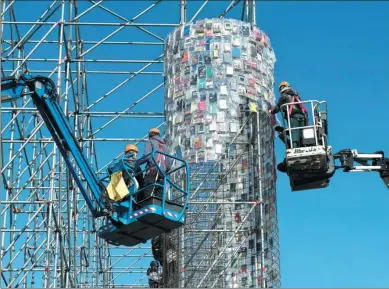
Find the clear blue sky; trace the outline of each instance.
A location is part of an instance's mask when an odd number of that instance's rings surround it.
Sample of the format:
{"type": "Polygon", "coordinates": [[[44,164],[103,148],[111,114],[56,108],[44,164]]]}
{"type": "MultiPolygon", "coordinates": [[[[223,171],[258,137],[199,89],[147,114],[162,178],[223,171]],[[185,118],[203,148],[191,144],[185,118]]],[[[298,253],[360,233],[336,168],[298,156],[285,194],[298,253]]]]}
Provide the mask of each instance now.
{"type": "MultiPolygon", "coordinates": [[[[345,148],[356,148],[362,152],[373,152],[377,150],[385,150],[389,156],[389,135],[387,125],[389,118],[389,20],[388,16],[389,2],[337,2],[279,1],[257,2],[257,17],[259,25],[269,36],[276,53],[277,60],[275,70],[276,83],[287,79],[299,92],[303,99],[327,100],[329,107],[329,138],[335,151],[345,148]]],[[[389,192],[377,174],[346,174],[339,171],[332,180],[329,189],[291,193],[287,176],[280,174],[277,183],[278,205],[281,251],[282,287],[389,287],[389,192]]],[[[116,98],[121,97],[121,102],[102,102],[95,110],[117,109],[122,111],[151,88],[161,82],[161,76],[143,77],[122,89],[116,98]],[[128,101],[123,102],[123,97],[129,97],[128,101]]],[[[134,120],[127,126],[128,120],[119,120],[102,135],[109,137],[142,137],[149,127],[161,122],[157,120],[138,121],[134,127],[134,120]]],[[[150,59],[147,48],[138,48],[137,52],[117,51],[113,56],[108,46],[92,53],[90,58],[117,59],[150,59]]],[[[136,15],[142,7],[150,5],[122,1],[105,5],[128,17],[136,15]],[[123,7],[132,7],[127,12],[123,7]]],[[[88,83],[91,98],[96,99],[114,86],[107,75],[105,84],[101,76],[88,83]]],[[[163,111],[163,90],[159,90],[158,97],[147,100],[136,107],[134,111],[163,111]]],[[[166,23],[176,21],[178,15],[172,15],[167,7],[157,12],[145,15],[140,22],[155,21],[156,17],[166,23]]],[[[101,39],[114,29],[107,27],[96,29],[82,27],[84,40],[101,39]]],[[[107,145],[98,144],[100,164],[104,164],[121,150],[123,144],[109,144],[112,155],[106,153],[107,145]]],[[[85,15],[85,21],[119,21],[101,11],[96,14],[85,15]]],[[[214,2],[199,17],[211,17],[227,4],[214,2]]],[[[116,38],[141,41],[153,39],[134,32],[126,37],[116,38]]],[[[282,161],[284,150],[282,143],[277,140],[277,159],[282,161]]],[[[151,29],[164,38],[169,28],[151,29]]],[[[229,17],[240,18],[240,10],[235,10],[229,17]]],[[[159,47],[150,54],[157,56],[163,52],[159,47]]],[[[123,70],[133,70],[135,66],[127,65],[123,70]]],[[[42,51],[47,56],[51,52],[54,58],[57,52],[42,51]]],[[[189,5],[188,14],[192,15],[194,10],[189,5]]],[[[90,64],[88,69],[97,69],[90,64]]],[[[86,8],[91,4],[82,3],[86,8]]]]}
{"type": "MultiPolygon", "coordinates": [[[[260,2],[258,12],[259,24],[270,36],[278,59],[275,70],[276,82],[288,79],[304,99],[326,99],[329,106],[329,138],[334,149],[355,148],[362,152],[374,152],[381,149],[389,153],[389,133],[387,125],[389,120],[389,95],[388,91],[389,67],[389,20],[387,16],[389,2],[300,2],[260,2]]],[[[377,174],[364,173],[346,174],[340,171],[333,178],[328,189],[291,193],[287,177],[279,173],[277,185],[281,251],[282,287],[389,287],[389,193],[377,174]]],[[[277,141],[277,157],[280,161],[283,156],[282,142],[277,141]]]]}

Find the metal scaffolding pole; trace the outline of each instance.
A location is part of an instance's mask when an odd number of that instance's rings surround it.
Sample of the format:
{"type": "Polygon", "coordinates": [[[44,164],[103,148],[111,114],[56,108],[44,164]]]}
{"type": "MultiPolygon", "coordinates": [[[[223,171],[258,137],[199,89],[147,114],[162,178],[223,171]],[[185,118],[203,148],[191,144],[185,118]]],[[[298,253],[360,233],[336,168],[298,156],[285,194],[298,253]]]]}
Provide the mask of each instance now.
{"type": "Polygon", "coordinates": [[[247,0],[248,2],[247,8],[248,10],[248,14],[247,21],[253,25],[256,25],[256,0],[247,0]]]}

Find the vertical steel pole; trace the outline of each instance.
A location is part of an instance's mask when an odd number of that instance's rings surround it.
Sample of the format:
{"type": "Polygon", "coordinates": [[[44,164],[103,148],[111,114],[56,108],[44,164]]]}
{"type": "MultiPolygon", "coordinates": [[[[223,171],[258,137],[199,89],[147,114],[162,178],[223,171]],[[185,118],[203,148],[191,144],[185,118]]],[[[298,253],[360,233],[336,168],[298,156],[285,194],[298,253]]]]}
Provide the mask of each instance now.
{"type": "MultiPolygon", "coordinates": [[[[4,168],[3,167],[3,161],[2,142],[2,133],[1,135],[2,127],[2,109],[1,100],[0,103],[0,169],[4,168]]],[[[2,56],[3,31],[3,18],[4,17],[0,16],[0,52],[2,56]]],[[[3,233],[1,234],[0,235],[0,245],[2,249],[4,246],[4,238],[3,233]]],[[[4,4],[2,0],[0,0],[0,15],[2,15],[3,10],[3,6],[4,4]]],[[[0,184],[3,184],[3,174],[0,174],[0,184]]],[[[3,190],[1,190],[1,196],[0,200],[6,199],[5,196],[3,198],[3,190]]],[[[1,258],[0,263],[0,267],[3,268],[3,263],[1,258]]],[[[2,254],[3,249],[0,250],[0,251],[0,257],[2,254]]],[[[0,82],[2,76],[0,72],[0,82]]],[[[0,287],[3,283],[1,280],[0,285],[0,287]]],[[[5,229],[5,219],[4,222],[4,226],[3,226],[5,229]]],[[[6,282],[4,282],[5,286],[7,286],[6,282]]],[[[1,96],[1,91],[0,93],[0,98],[1,96]]]]}
{"type": "Polygon", "coordinates": [[[256,25],[256,0],[248,0],[248,17],[247,21],[253,25],[256,25]]]}
{"type": "Polygon", "coordinates": [[[255,134],[256,132],[257,145],[258,157],[257,161],[258,165],[257,169],[258,179],[257,177],[258,184],[259,196],[260,224],[261,251],[261,287],[266,289],[266,284],[264,276],[265,256],[264,251],[265,247],[264,234],[264,224],[263,203],[262,180],[262,157],[261,152],[262,148],[261,147],[261,135],[262,131],[259,130],[261,124],[259,118],[260,116],[260,112],[256,112],[256,129],[255,134]]]}
{"type": "Polygon", "coordinates": [[[186,0],[180,0],[180,25],[184,25],[186,22],[186,0]]]}

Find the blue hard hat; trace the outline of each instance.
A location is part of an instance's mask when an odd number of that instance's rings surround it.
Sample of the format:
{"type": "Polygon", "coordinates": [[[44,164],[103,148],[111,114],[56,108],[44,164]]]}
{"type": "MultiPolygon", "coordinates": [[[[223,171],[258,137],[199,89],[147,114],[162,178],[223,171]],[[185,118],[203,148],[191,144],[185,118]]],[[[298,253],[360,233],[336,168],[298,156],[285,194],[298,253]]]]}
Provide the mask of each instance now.
{"type": "Polygon", "coordinates": [[[153,261],[150,263],[150,267],[157,266],[155,267],[159,267],[159,265],[157,261],[153,261]]]}

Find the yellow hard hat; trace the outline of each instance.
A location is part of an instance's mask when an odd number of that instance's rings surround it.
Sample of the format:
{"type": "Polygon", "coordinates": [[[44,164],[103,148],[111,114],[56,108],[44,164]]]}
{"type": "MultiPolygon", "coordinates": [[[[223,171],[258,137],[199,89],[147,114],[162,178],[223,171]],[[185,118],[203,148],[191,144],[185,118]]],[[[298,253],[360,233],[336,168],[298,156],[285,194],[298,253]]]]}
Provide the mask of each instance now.
{"type": "Polygon", "coordinates": [[[290,86],[289,82],[285,81],[281,81],[283,82],[280,82],[279,87],[279,91],[282,87],[289,86],[290,86]]]}
{"type": "Polygon", "coordinates": [[[151,128],[149,131],[149,135],[157,133],[158,134],[160,134],[160,132],[158,128],[151,128]]]}
{"type": "Polygon", "coordinates": [[[128,144],[125,148],[125,152],[127,153],[128,152],[133,151],[137,153],[138,153],[138,147],[136,145],[132,144],[128,144]]]}

